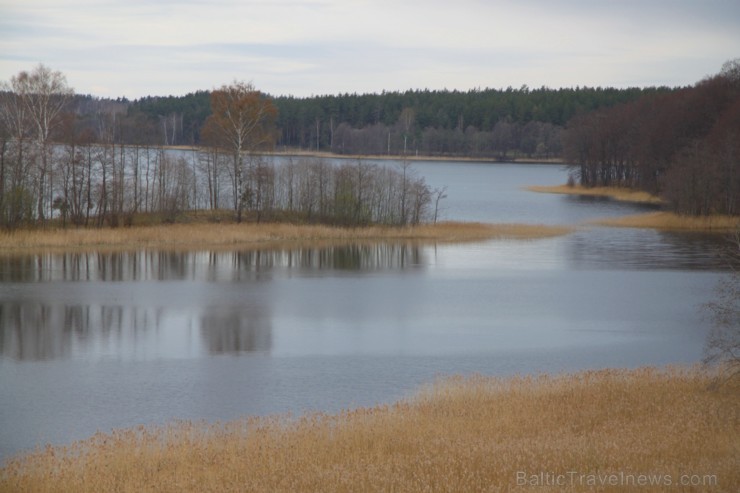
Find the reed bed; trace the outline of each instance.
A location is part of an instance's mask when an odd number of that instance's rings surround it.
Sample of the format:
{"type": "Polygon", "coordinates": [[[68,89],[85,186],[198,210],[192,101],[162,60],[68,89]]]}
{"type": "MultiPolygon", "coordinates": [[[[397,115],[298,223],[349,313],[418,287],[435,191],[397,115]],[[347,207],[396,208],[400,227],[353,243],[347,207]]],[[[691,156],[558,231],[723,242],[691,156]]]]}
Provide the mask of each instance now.
{"type": "Polygon", "coordinates": [[[592,223],[598,225],[616,227],[639,228],[651,228],[668,231],[686,231],[720,233],[734,232],[740,229],[740,217],[723,215],[695,216],[680,215],[669,212],[660,211],[654,212],[637,214],[618,217],[601,219],[592,223]]]}
{"type": "Polygon", "coordinates": [[[565,227],[539,225],[445,222],[411,227],[395,227],[373,226],[354,228],[346,228],[317,225],[298,225],[286,223],[267,223],[227,224],[200,223],[91,229],[34,229],[0,233],[0,253],[12,253],[53,250],[95,250],[116,248],[123,249],[149,248],[154,249],[242,248],[285,247],[303,243],[346,243],[356,241],[414,241],[435,243],[478,241],[495,238],[530,239],[568,234],[572,229],[565,227]]]}
{"type": "Polygon", "coordinates": [[[478,376],[446,378],[420,391],[418,395],[395,404],[347,411],[335,415],[313,414],[297,418],[287,416],[246,419],[216,424],[181,422],[159,427],[129,429],[96,436],[66,447],[50,447],[7,461],[0,472],[0,491],[27,492],[187,492],[191,491],[326,492],[400,491],[407,492],[452,491],[737,491],[740,486],[740,419],[740,389],[735,382],[709,391],[712,375],[696,368],[604,370],[557,376],[523,376],[504,378],[478,376]]]}
{"type": "Polygon", "coordinates": [[[615,200],[630,202],[652,204],[660,204],[662,199],[644,191],[621,187],[584,187],[580,185],[556,185],[554,186],[530,186],[526,188],[527,190],[540,193],[549,193],[611,198],[615,200]]]}

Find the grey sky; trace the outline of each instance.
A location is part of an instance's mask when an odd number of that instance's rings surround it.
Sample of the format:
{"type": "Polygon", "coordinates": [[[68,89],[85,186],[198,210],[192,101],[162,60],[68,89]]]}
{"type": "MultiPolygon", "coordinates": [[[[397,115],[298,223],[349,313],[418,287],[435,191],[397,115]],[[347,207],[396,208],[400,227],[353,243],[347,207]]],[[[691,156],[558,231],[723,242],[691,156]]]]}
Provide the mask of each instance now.
{"type": "Polygon", "coordinates": [[[452,1],[350,0],[217,0],[213,1],[99,0],[0,0],[0,80],[7,80],[22,70],[30,70],[39,62],[64,73],[75,91],[108,97],[180,94],[216,87],[236,79],[252,81],[258,89],[273,94],[307,95],[414,89],[455,89],[520,87],[523,83],[532,87],[688,85],[718,71],[725,60],[740,57],[740,0],[634,0],[616,1],[584,0],[464,0],[452,1]]]}

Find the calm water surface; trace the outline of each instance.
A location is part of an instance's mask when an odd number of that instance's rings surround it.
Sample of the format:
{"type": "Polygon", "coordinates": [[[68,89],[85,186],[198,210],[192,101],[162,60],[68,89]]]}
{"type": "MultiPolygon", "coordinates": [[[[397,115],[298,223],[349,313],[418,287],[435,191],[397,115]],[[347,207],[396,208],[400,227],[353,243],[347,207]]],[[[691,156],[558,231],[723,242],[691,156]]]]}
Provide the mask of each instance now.
{"type": "MultiPolygon", "coordinates": [[[[422,246],[410,244],[262,251],[170,253],[141,251],[125,253],[48,255],[0,258],[0,457],[46,443],[65,443],[114,428],[167,422],[173,418],[223,420],[249,415],[338,409],[392,401],[412,394],[422,384],[452,373],[504,374],[698,362],[709,326],[701,309],[725,270],[715,251],[720,239],[627,229],[585,228],[565,237],[532,241],[495,241],[464,245],[422,246]]],[[[639,212],[638,206],[607,201],[525,192],[523,186],[565,183],[566,173],[560,166],[421,163],[415,167],[431,186],[448,185],[445,219],[577,225],[594,218],[639,212]]]]}

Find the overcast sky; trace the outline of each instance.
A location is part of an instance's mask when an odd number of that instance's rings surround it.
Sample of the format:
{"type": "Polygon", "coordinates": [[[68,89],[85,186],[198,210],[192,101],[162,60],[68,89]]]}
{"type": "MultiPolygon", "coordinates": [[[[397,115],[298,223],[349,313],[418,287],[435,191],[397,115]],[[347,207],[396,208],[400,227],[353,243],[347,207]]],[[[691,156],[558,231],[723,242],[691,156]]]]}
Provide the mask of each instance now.
{"type": "Polygon", "coordinates": [[[148,95],[180,95],[200,89],[211,89],[238,79],[252,82],[259,90],[275,95],[307,96],[321,94],[379,92],[383,90],[501,88],[527,86],[534,87],[689,85],[719,71],[723,62],[740,56],[740,0],[411,0],[264,0],[248,1],[226,0],[0,0],[0,80],[8,81],[12,75],[41,63],[64,73],[76,92],[99,96],[136,98],[148,95]]]}

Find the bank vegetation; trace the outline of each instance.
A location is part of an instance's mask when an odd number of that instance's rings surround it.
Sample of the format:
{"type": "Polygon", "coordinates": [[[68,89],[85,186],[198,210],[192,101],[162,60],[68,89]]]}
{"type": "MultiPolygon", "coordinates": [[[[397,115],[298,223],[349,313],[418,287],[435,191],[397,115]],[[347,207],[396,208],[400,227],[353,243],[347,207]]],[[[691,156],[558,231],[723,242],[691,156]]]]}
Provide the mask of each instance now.
{"type": "Polygon", "coordinates": [[[279,223],[214,223],[197,219],[197,222],[190,222],[119,228],[80,228],[26,229],[0,233],[0,254],[15,254],[45,251],[77,251],[151,249],[165,250],[282,248],[323,244],[337,245],[362,242],[367,243],[385,242],[389,243],[412,242],[420,244],[468,242],[492,239],[516,239],[525,240],[563,235],[571,232],[572,228],[558,226],[515,224],[496,224],[445,222],[402,227],[378,225],[352,228],[322,225],[279,223]]]}
{"type": "Polygon", "coordinates": [[[645,95],[635,100],[575,116],[568,124],[564,142],[564,156],[566,161],[573,164],[572,172],[574,180],[584,187],[619,187],[644,191],[661,198],[672,212],[684,215],[705,216],[717,214],[740,215],[740,171],[738,157],[740,153],[740,58],[726,62],[719,74],[707,78],[690,87],[667,93],[645,95]]]}
{"type": "Polygon", "coordinates": [[[677,231],[730,234],[740,230],[740,217],[736,216],[722,215],[696,216],[678,214],[667,211],[656,211],[602,219],[591,222],[591,224],[605,226],[631,228],[648,228],[667,231],[677,231]]]}
{"type": "Polygon", "coordinates": [[[737,381],[710,391],[711,373],[696,369],[642,369],[630,370],[599,370],[559,376],[524,376],[504,378],[477,376],[447,378],[396,404],[350,410],[331,415],[253,417],[226,423],[181,422],[102,433],[68,446],[48,447],[7,461],[0,472],[0,491],[27,492],[117,492],[344,491],[658,491],[735,491],[740,482],[737,460],[740,426],[737,414],[740,403],[737,381]]]}
{"type": "Polygon", "coordinates": [[[543,186],[530,186],[526,188],[527,190],[540,193],[547,193],[571,195],[607,198],[620,201],[647,204],[658,204],[662,203],[661,198],[644,191],[621,187],[587,187],[582,185],[570,184],[565,185],[543,186]]]}
{"type": "MultiPolygon", "coordinates": [[[[721,234],[734,233],[740,229],[740,216],[724,214],[692,215],[688,214],[681,214],[667,210],[656,210],[652,211],[609,218],[599,219],[587,222],[591,225],[630,228],[647,228],[667,231],[721,234]]],[[[665,203],[662,199],[645,191],[620,187],[587,187],[575,184],[549,186],[528,186],[527,190],[540,193],[549,193],[602,198],[613,200],[664,207],[665,203]]]]}
{"type": "MultiPolygon", "coordinates": [[[[32,226],[47,226],[51,220],[60,220],[64,226],[111,227],[131,225],[136,214],[157,214],[168,222],[184,211],[232,209],[238,222],[248,215],[256,222],[281,220],[286,215],[301,222],[345,226],[386,225],[404,226],[436,221],[444,190],[433,190],[414,172],[409,160],[401,160],[397,166],[379,166],[361,161],[335,163],[319,158],[306,157],[277,164],[264,153],[275,148],[277,110],[270,99],[248,83],[237,81],[210,92],[211,114],[203,122],[201,147],[186,151],[168,149],[150,129],[146,120],[124,118],[116,111],[97,113],[92,120],[79,114],[70,103],[74,95],[64,75],[40,64],[30,72],[23,71],[0,87],[0,227],[11,229],[32,226]]],[[[163,119],[164,130],[171,123],[163,119]]]]}

